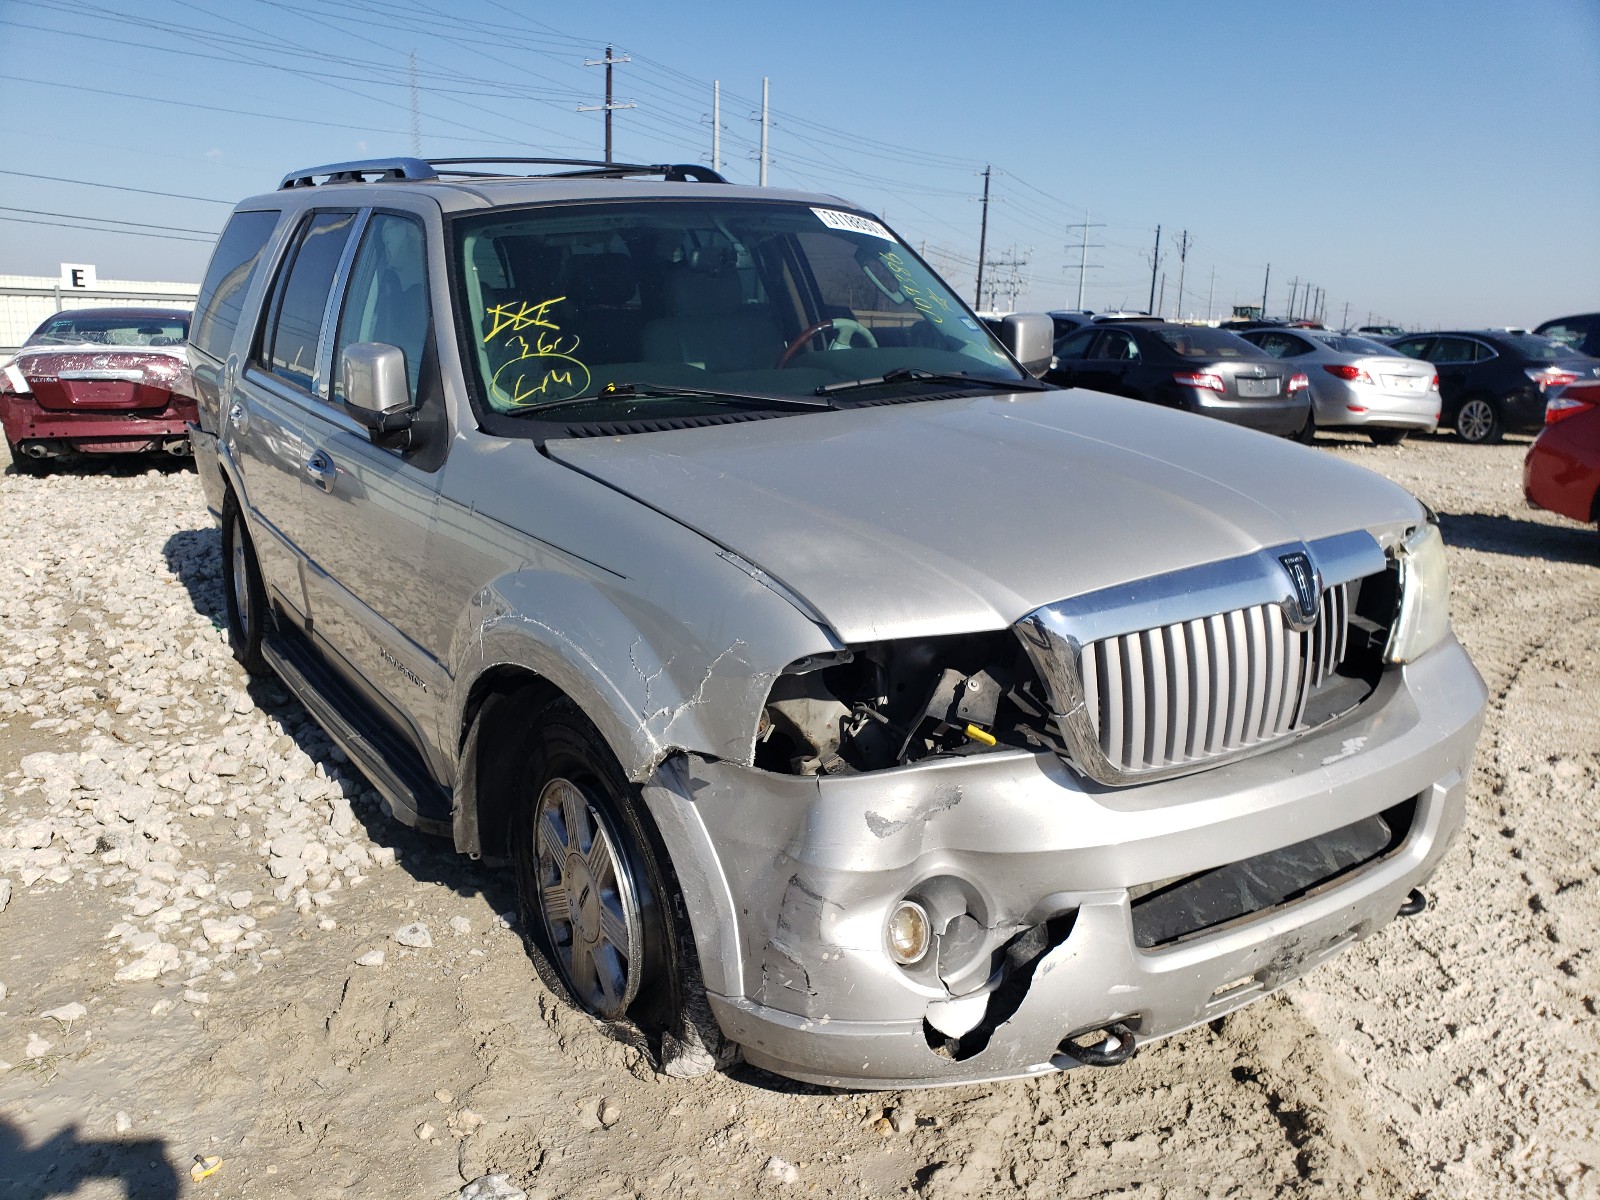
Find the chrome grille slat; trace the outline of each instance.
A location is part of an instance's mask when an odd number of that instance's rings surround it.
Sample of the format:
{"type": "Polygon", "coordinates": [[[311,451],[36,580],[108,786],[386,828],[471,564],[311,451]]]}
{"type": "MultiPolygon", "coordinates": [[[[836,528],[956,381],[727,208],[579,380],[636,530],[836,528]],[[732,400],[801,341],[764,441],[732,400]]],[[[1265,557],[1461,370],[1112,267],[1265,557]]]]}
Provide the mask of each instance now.
{"type": "Polygon", "coordinates": [[[1349,585],[1341,584],[1324,590],[1316,622],[1304,632],[1291,629],[1281,605],[1261,604],[1130,633],[1109,636],[1083,646],[1079,658],[1086,703],[1100,749],[1113,769],[1132,774],[1203,761],[1281,738],[1301,728],[1312,692],[1335,672],[1348,647],[1349,585]]]}

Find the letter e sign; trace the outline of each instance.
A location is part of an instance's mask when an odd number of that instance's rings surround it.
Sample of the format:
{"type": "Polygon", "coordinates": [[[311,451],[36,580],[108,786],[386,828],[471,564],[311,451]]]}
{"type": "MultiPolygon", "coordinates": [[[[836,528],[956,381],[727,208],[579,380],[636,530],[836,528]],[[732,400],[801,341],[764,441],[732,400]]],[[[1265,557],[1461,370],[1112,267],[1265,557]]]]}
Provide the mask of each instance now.
{"type": "Polygon", "coordinates": [[[61,263],[60,285],[64,288],[79,290],[88,290],[96,287],[96,267],[91,264],[83,264],[61,263]]]}

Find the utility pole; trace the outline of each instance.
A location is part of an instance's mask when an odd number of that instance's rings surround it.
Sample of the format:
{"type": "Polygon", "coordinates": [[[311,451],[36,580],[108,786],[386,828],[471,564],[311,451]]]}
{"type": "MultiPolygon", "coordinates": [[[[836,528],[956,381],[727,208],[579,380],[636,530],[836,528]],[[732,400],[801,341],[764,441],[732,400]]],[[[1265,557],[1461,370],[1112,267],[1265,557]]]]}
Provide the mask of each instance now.
{"type": "Polygon", "coordinates": [[[1152,257],[1152,268],[1150,298],[1147,304],[1147,311],[1154,315],[1154,309],[1156,297],[1156,279],[1160,256],[1159,246],[1160,242],[1161,227],[1157,225],[1155,233],[1155,245],[1152,257]]]}
{"type": "Polygon", "coordinates": [[[984,268],[986,249],[987,217],[989,202],[991,167],[987,163],[983,173],[984,184],[981,205],[980,240],[978,259],[975,306],[981,309],[982,303],[984,268]]]}
{"type": "Polygon", "coordinates": [[[1007,309],[1014,309],[1016,300],[1023,289],[1022,268],[1029,266],[1029,258],[1018,256],[1014,245],[1007,250],[1009,257],[990,260],[986,266],[992,269],[989,273],[989,304],[979,304],[980,309],[1000,311],[999,297],[1003,294],[1008,297],[1007,309]]]}
{"type": "Polygon", "coordinates": [[[1263,288],[1262,302],[1260,316],[1262,319],[1266,319],[1267,314],[1268,292],[1268,287],[1270,283],[1270,262],[1266,267],[1263,288]]]}
{"type": "Polygon", "coordinates": [[[769,114],[769,77],[762,77],[762,99],[760,145],[759,185],[763,187],[767,186],[768,164],[769,160],[768,149],[769,114]]]}
{"type": "MultiPolygon", "coordinates": [[[[1080,256],[1077,307],[1081,311],[1084,305],[1085,272],[1092,266],[1086,262],[1087,249],[1092,247],[1087,241],[1089,227],[1104,227],[1103,223],[1090,223],[1088,210],[1086,209],[1084,223],[1069,225],[1065,228],[1082,228],[1082,239],[1080,245],[1080,256]]],[[[1103,244],[1093,244],[1092,248],[1103,248],[1103,244]]],[[[1094,268],[1098,270],[1099,264],[1093,264],[1094,268]]],[[[1070,244],[1067,249],[1071,250],[1070,244]]]]}
{"type": "Polygon", "coordinates": [[[714,80],[713,87],[712,134],[712,171],[720,171],[720,80],[714,80]]]}
{"type": "Polygon", "coordinates": [[[414,50],[409,53],[408,66],[412,156],[421,158],[421,148],[419,94],[417,81],[416,56],[414,50]]]}
{"type": "Polygon", "coordinates": [[[1348,329],[1348,319],[1350,306],[1348,300],[1344,306],[1343,316],[1341,320],[1341,329],[1348,329]]]}
{"type": "Polygon", "coordinates": [[[605,145],[605,154],[604,161],[609,164],[613,162],[613,133],[612,114],[614,110],[636,108],[636,102],[613,103],[613,68],[615,64],[630,61],[630,57],[625,55],[620,58],[613,57],[613,48],[607,45],[604,58],[599,60],[585,60],[584,66],[605,66],[605,103],[600,106],[580,106],[576,111],[604,111],[605,145]]]}
{"type": "Polygon", "coordinates": [[[1160,316],[1164,315],[1164,297],[1166,273],[1162,271],[1160,282],[1160,290],[1158,302],[1158,310],[1154,315],[1160,316]]]}
{"type": "Polygon", "coordinates": [[[1286,311],[1287,319],[1291,321],[1295,319],[1295,301],[1299,282],[1297,276],[1291,283],[1291,292],[1289,300],[1288,307],[1286,311]]]}
{"type": "Polygon", "coordinates": [[[1183,304],[1184,274],[1186,267],[1186,253],[1190,242],[1186,229],[1181,234],[1180,249],[1180,271],[1178,289],[1176,315],[1177,319],[1182,320],[1183,316],[1183,304]]]}
{"type": "Polygon", "coordinates": [[[1210,274],[1210,283],[1208,289],[1208,297],[1206,309],[1206,320],[1209,322],[1212,318],[1212,307],[1214,295],[1215,273],[1215,269],[1213,265],[1210,274]]]}

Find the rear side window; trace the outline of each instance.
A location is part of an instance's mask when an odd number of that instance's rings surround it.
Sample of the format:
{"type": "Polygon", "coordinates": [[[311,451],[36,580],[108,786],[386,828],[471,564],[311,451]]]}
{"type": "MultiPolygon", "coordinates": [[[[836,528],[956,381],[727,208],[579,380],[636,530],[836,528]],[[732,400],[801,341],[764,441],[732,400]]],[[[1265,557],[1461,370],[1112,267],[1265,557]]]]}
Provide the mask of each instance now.
{"type": "Polygon", "coordinates": [[[1427,354],[1428,348],[1434,339],[1424,338],[1420,339],[1414,339],[1393,343],[1392,348],[1401,354],[1415,359],[1432,361],[1427,354]]]}
{"type": "Polygon", "coordinates": [[[264,247],[281,215],[276,211],[236,212],[230,219],[217,244],[198,297],[191,344],[217,359],[226,359],[241,313],[242,302],[258,266],[264,247]]]}
{"type": "Polygon", "coordinates": [[[305,228],[277,286],[271,322],[263,337],[258,362],[273,375],[306,392],[313,392],[321,328],[334,279],[354,222],[354,214],[347,212],[318,212],[305,228]]]}
{"type": "Polygon", "coordinates": [[[1057,357],[1069,359],[1080,359],[1085,357],[1090,343],[1098,334],[1098,329],[1092,327],[1081,330],[1055,343],[1054,352],[1057,357]]]}

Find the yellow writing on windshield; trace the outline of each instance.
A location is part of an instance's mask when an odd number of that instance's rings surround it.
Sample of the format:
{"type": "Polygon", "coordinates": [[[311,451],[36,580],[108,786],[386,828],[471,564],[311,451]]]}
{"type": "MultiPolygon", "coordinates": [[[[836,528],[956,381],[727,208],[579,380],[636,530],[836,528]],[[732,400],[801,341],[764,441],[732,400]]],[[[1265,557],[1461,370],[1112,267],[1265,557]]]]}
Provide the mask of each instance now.
{"type": "Polygon", "coordinates": [[[942,324],[944,319],[935,308],[949,311],[950,306],[946,299],[919,285],[909,265],[897,252],[891,251],[880,254],[881,259],[900,284],[900,291],[908,301],[933,323],[942,324]]]}
{"type": "Polygon", "coordinates": [[[482,340],[486,346],[507,334],[500,343],[517,354],[504,362],[492,373],[492,387],[504,407],[516,408],[584,394],[589,388],[592,376],[588,368],[575,354],[581,339],[574,335],[561,336],[561,326],[552,318],[552,309],[567,297],[561,296],[533,303],[522,301],[491,306],[485,313],[492,325],[482,340]]]}
{"type": "Polygon", "coordinates": [[[514,331],[532,327],[559,329],[548,317],[549,309],[564,300],[564,295],[532,304],[521,302],[494,305],[486,311],[493,324],[482,340],[487,344],[507,329],[514,331]]]}

